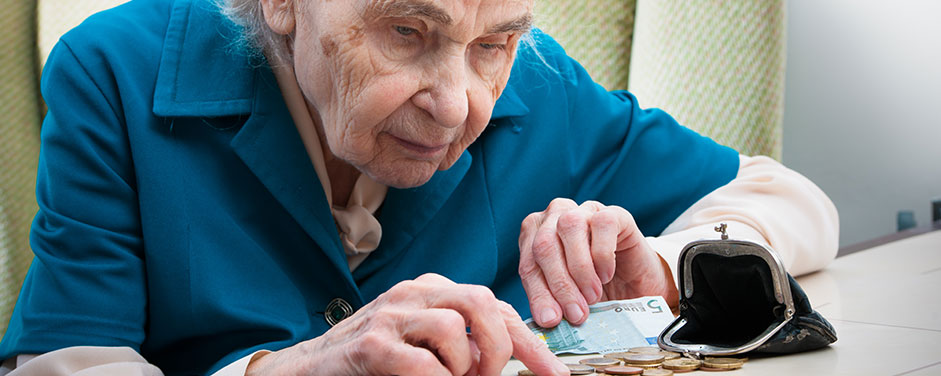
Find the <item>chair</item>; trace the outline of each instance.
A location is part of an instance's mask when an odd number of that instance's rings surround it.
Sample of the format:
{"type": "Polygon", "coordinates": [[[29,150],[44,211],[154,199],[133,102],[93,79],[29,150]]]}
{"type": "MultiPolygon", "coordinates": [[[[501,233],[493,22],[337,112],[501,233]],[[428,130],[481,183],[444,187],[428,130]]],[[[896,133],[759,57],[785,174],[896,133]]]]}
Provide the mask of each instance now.
{"type": "Polygon", "coordinates": [[[0,56],[0,333],[5,332],[20,286],[32,258],[28,241],[29,225],[37,209],[34,193],[39,144],[39,127],[41,116],[37,69],[35,2],[16,0],[2,1],[0,12],[0,48],[3,52],[0,56]]]}
{"type": "Polygon", "coordinates": [[[702,1],[692,2],[676,0],[648,1],[620,0],[556,0],[536,2],[536,23],[549,34],[555,36],[571,55],[581,62],[597,81],[609,89],[628,89],[635,94],[643,108],[658,107],[673,115],[680,123],[748,155],[767,155],[780,160],[784,102],[784,78],[786,55],[785,0],[702,1]]]}

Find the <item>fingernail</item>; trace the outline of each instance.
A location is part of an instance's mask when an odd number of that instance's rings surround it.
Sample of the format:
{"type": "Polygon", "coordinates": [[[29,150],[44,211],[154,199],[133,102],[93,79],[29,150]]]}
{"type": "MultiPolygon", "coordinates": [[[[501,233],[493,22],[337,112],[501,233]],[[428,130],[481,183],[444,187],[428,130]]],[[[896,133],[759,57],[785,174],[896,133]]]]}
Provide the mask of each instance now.
{"type": "Polygon", "coordinates": [[[541,323],[546,324],[552,322],[557,318],[556,313],[553,309],[549,308],[546,308],[541,311],[539,315],[541,323]]]}
{"type": "Polygon", "coordinates": [[[578,304],[571,304],[567,305],[565,309],[567,318],[571,322],[576,322],[580,321],[583,315],[582,311],[578,304]]]}
{"type": "Polygon", "coordinates": [[[594,303],[597,299],[597,295],[594,289],[595,288],[590,288],[582,294],[584,295],[584,296],[587,302],[590,304],[594,303]]]}

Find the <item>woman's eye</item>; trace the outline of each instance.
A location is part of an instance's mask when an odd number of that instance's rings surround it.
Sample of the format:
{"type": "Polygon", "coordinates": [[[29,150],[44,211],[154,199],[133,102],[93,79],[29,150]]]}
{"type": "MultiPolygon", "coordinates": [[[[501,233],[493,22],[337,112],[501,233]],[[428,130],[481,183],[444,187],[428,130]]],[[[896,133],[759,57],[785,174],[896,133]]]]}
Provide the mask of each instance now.
{"type": "Polygon", "coordinates": [[[506,45],[505,44],[485,43],[480,43],[479,46],[486,50],[501,49],[505,49],[506,45]]]}
{"type": "Polygon", "coordinates": [[[414,34],[418,32],[416,29],[404,26],[394,26],[395,30],[400,34],[404,36],[408,36],[414,34]]]}

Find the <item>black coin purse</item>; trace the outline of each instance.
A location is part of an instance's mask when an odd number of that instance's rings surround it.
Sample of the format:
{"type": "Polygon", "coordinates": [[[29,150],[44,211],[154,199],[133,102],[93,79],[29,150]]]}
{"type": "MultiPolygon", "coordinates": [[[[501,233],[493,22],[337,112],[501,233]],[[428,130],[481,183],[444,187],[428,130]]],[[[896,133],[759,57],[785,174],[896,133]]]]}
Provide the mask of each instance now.
{"type": "Polygon", "coordinates": [[[829,322],[813,309],[804,291],[786,271],[777,253],[754,242],[727,239],[726,225],[722,224],[715,230],[722,233],[722,240],[703,240],[689,243],[680,254],[678,266],[680,300],[679,315],[659,336],[658,343],[661,348],[697,356],[712,355],[722,356],[753,352],[782,354],[800,352],[824,347],[837,340],[835,331],[829,322]]]}

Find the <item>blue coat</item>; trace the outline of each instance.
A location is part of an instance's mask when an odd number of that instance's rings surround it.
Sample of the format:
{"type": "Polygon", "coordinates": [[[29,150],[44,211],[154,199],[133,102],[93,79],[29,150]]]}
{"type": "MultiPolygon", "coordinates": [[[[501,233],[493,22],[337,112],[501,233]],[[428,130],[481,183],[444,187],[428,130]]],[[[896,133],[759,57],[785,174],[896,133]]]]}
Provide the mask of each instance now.
{"type": "Polygon", "coordinates": [[[519,224],[527,214],[544,209],[552,198],[592,199],[629,209],[645,234],[658,235],[672,220],[701,197],[734,178],[738,168],[737,153],[683,127],[660,110],[641,110],[631,93],[605,91],[549,37],[534,31],[545,65],[530,51],[521,51],[507,87],[495,107],[491,124],[450,169],[436,173],[427,184],[411,189],[390,189],[379,216],[384,232],[379,249],[351,274],[321,187],[268,65],[247,56],[235,41],[236,29],[205,0],[137,0],[94,16],[64,36],[53,51],[43,72],[42,93],[50,109],[43,125],[37,194],[40,210],[32,226],[31,242],[35,257],[0,349],[0,360],[19,353],[40,353],[74,345],[131,346],[169,375],[211,372],[257,349],[280,349],[323,334],[329,327],[324,318],[325,305],[337,296],[359,308],[398,282],[433,271],[458,282],[486,285],[528,318],[529,306],[517,273],[519,224]]]}

